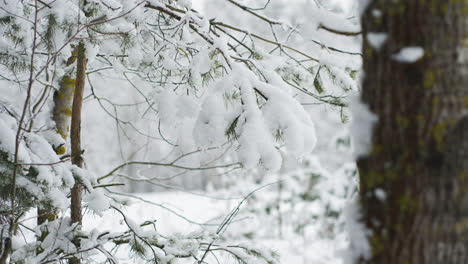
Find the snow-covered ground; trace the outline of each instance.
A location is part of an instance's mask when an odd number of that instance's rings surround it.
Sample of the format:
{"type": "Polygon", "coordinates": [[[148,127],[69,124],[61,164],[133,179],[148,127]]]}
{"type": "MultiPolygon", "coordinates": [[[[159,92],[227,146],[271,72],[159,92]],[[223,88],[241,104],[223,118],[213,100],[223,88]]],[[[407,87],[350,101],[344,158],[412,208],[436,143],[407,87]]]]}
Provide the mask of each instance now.
{"type": "MultiPolygon", "coordinates": [[[[177,233],[186,234],[204,229],[213,231],[230,212],[237,206],[241,199],[216,199],[216,197],[210,197],[182,192],[162,192],[149,194],[139,194],[134,196],[140,199],[131,198],[132,203],[124,209],[128,218],[136,222],[142,222],[146,220],[157,220],[156,225],[159,232],[164,236],[172,235],[177,233]]],[[[272,237],[256,239],[249,242],[261,247],[276,251],[280,257],[280,263],[311,264],[339,264],[343,263],[338,253],[345,246],[344,237],[340,236],[335,239],[325,239],[313,234],[307,236],[299,236],[293,237],[289,234],[287,238],[272,237]]],[[[113,232],[125,230],[125,225],[121,216],[117,211],[108,210],[101,216],[88,214],[83,221],[85,229],[92,229],[97,227],[100,231],[108,231],[113,232]]],[[[248,218],[238,218],[227,228],[231,235],[248,227],[249,223],[257,222],[254,215],[248,218]]],[[[120,263],[137,263],[126,250],[122,250],[116,255],[120,263]]],[[[219,263],[236,263],[234,259],[227,258],[219,263]]],[[[273,231],[276,227],[263,225],[263,229],[273,231]]],[[[175,263],[192,263],[180,260],[175,263]]],[[[242,243],[246,241],[238,241],[242,243]]]]}

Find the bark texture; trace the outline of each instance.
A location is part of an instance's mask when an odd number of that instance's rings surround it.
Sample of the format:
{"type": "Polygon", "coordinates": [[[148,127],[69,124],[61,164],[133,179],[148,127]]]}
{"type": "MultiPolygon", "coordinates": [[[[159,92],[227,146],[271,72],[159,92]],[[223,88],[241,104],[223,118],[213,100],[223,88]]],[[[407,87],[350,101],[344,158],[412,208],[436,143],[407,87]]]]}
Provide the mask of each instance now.
{"type": "MultiPolygon", "coordinates": [[[[60,83],[60,88],[54,95],[54,106],[53,119],[56,124],[56,129],[58,133],[66,140],[69,134],[73,98],[75,87],[75,80],[68,75],[63,77],[60,83]]],[[[57,152],[62,152],[60,154],[64,154],[65,150],[64,148],[62,151],[56,149],[57,152]]]]}
{"type": "MultiPolygon", "coordinates": [[[[80,43],[77,48],[77,68],[74,97],[72,106],[71,133],[70,132],[71,139],[71,153],[72,163],[81,168],[83,167],[83,161],[81,155],[81,117],[83,96],[85,83],[86,67],[86,60],[84,44],[80,43]]],[[[73,223],[78,223],[80,227],[82,223],[82,185],[77,181],[71,191],[71,218],[73,223]]],[[[72,258],[69,262],[71,264],[77,264],[81,263],[80,259],[76,258],[72,258]]],[[[79,249],[79,240],[75,239],[74,241],[79,249]]]]}
{"type": "MultiPolygon", "coordinates": [[[[56,130],[65,141],[69,135],[73,99],[75,87],[75,79],[67,74],[62,77],[59,90],[55,91],[53,99],[54,103],[53,114],[53,119],[56,125],[56,130]]],[[[39,206],[37,210],[38,217],[36,221],[39,226],[47,221],[54,221],[57,217],[57,210],[54,208],[45,208],[39,206]]],[[[54,149],[58,155],[62,155],[66,153],[65,145],[61,145],[59,146],[54,146],[54,149]]],[[[72,55],[67,62],[68,67],[76,61],[76,55],[74,51],[72,55]]],[[[48,234],[47,230],[43,230],[39,238],[39,241],[44,241],[48,234]]],[[[40,249],[38,253],[43,252],[40,249]]]]}
{"type": "Polygon", "coordinates": [[[362,16],[364,67],[365,76],[362,89],[362,99],[378,117],[378,122],[373,130],[372,147],[368,156],[358,160],[363,221],[371,232],[369,239],[372,250],[371,259],[360,259],[359,263],[392,264],[417,264],[428,263],[435,264],[468,263],[468,100],[467,33],[468,0],[373,0],[362,16]],[[414,62],[397,60],[395,56],[405,47],[422,47],[425,51],[423,57],[414,62]],[[379,48],[371,45],[370,41],[374,33],[386,33],[387,41],[379,48]],[[385,198],[381,200],[380,189],[386,193],[385,198]]]}

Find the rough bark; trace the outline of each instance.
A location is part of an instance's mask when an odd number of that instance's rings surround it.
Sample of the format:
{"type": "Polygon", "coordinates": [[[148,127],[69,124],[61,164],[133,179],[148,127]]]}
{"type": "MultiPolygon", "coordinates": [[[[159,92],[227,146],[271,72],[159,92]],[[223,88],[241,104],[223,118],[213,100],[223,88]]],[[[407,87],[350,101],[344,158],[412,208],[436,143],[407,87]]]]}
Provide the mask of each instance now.
{"type": "Polygon", "coordinates": [[[362,16],[364,67],[365,76],[362,88],[362,99],[378,117],[378,122],[374,128],[370,155],[358,160],[360,179],[360,194],[364,223],[371,232],[369,239],[372,251],[370,259],[365,260],[361,258],[360,263],[392,264],[408,263],[415,264],[421,263],[443,264],[468,263],[468,195],[468,116],[467,33],[468,0],[373,0],[362,16]],[[414,62],[402,62],[393,58],[403,47],[420,46],[425,52],[422,58],[414,62]],[[387,41],[379,50],[369,43],[369,33],[387,33],[387,41]],[[385,191],[385,199],[377,194],[385,191]]]}
{"type": "MultiPolygon", "coordinates": [[[[86,65],[86,61],[84,44],[80,43],[77,48],[77,68],[74,97],[71,116],[71,156],[73,164],[81,168],[83,167],[83,161],[81,155],[81,117],[83,96],[85,83],[86,65]]],[[[82,188],[81,184],[76,182],[71,191],[71,218],[73,223],[77,223],[80,227],[82,223],[82,188]]],[[[78,264],[82,262],[79,258],[73,258],[68,262],[71,264],[78,264]]],[[[79,249],[79,240],[75,238],[74,242],[79,249]]]]}

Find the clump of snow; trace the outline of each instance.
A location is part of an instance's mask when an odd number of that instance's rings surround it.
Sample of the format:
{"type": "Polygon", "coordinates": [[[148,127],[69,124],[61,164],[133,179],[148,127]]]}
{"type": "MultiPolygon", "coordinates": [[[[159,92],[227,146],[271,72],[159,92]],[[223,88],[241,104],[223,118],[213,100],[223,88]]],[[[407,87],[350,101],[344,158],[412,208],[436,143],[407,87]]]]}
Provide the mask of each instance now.
{"type": "Polygon", "coordinates": [[[360,25],[358,24],[353,23],[349,20],[340,15],[337,14],[333,12],[325,12],[322,10],[309,10],[309,11],[316,21],[313,21],[319,24],[317,25],[322,25],[327,27],[343,31],[356,32],[360,31],[361,29],[360,25]]]}
{"type": "Polygon", "coordinates": [[[377,9],[373,9],[372,11],[372,15],[377,18],[381,17],[382,15],[382,11],[377,9]]]}
{"type": "Polygon", "coordinates": [[[202,80],[201,75],[206,73],[210,71],[211,67],[211,63],[209,55],[209,50],[207,49],[201,49],[198,53],[198,54],[194,56],[190,67],[191,71],[191,75],[190,76],[192,81],[195,86],[201,87],[203,84],[202,80]]]}
{"type": "Polygon", "coordinates": [[[84,200],[87,204],[88,208],[89,208],[95,213],[101,216],[102,216],[102,214],[105,210],[109,209],[110,205],[109,198],[105,196],[104,192],[99,189],[95,189],[97,190],[94,190],[88,195],[84,197],[84,200]]]}
{"type": "Polygon", "coordinates": [[[366,35],[366,37],[369,43],[372,47],[378,51],[379,51],[381,47],[386,41],[388,37],[389,36],[385,33],[379,33],[371,32],[366,35]]]}
{"type": "Polygon", "coordinates": [[[208,147],[213,145],[222,144],[225,139],[225,129],[230,125],[225,118],[227,112],[224,106],[222,97],[216,94],[214,94],[207,97],[204,101],[202,105],[201,110],[198,117],[194,128],[193,135],[197,143],[204,147],[208,147]]]}
{"type": "Polygon", "coordinates": [[[211,62],[209,56],[209,50],[207,49],[201,49],[198,54],[195,56],[194,57],[192,61],[192,68],[196,69],[199,73],[205,73],[209,71],[211,67],[211,62]]]}
{"type": "Polygon", "coordinates": [[[246,168],[254,168],[260,160],[266,168],[275,171],[280,170],[281,161],[281,157],[274,147],[274,141],[273,137],[269,132],[267,127],[266,127],[264,118],[260,110],[257,105],[255,95],[250,83],[244,80],[242,84],[240,84],[240,91],[242,99],[245,105],[243,114],[241,115],[239,119],[244,121],[240,137],[239,138],[240,145],[239,154],[239,158],[246,168]]]}
{"type": "Polygon", "coordinates": [[[149,4],[156,7],[161,7],[163,6],[163,2],[162,4],[159,0],[149,0],[147,1],[148,3],[149,4]]]}
{"type": "Polygon", "coordinates": [[[377,198],[377,199],[381,200],[385,200],[386,196],[386,195],[385,191],[379,188],[380,189],[376,189],[375,191],[375,195],[377,198]]]}
{"type": "Polygon", "coordinates": [[[358,199],[354,199],[344,208],[344,213],[347,220],[346,223],[346,231],[349,237],[350,244],[348,249],[340,252],[343,258],[344,264],[351,264],[355,263],[360,256],[366,259],[370,258],[371,250],[368,240],[369,231],[362,222],[361,209],[359,205],[358,199]]]}
{"type": "Polygon", "coordinates": [[[96,181],[96,176],[92,173],[75,165],[71,164],[69,168],[71,171],[74,177],[77,181],[82,183],[84,187],[88,190],[93,190],[93,188],[92,184],[97,182],[96,181]]]}
{"type": "Polygon", "coordinates": [[[191,9],[192,7],[192,1],[190,0],[178,0],[178,4],[179,4],[184,7],[188,9],[191,9]]]}
{"type": "Polygon", "coordinates": [[[350,130],[353,142],[354,152],[355,157],[358,158],[364,156],[369,152],[371,144],[372,136],[372,130],[374,125],[377,120],[377,116],[369,110],[368,106],[361,102],[358,96],[350,96],[350,110],[352,118],[352,121],[350,126],[350,130]]]}
{"type": "MultiPolygon", "coordinates": [[[[269,171],[276,171],[280,169],[282,160],[276,147],[281,143],[294,158],[299,158],[305,154],[311,152],[316,143],[315,129],[312,120],[299,103],[291,97],[291,91],[277,73],[271,70],[264,73],[267,82],[260,81],[257,76],[244,68],[235,65],[232,72],[212,87],[214,93],[204,96],[200,109],[193,109],[192,113],[198,113],[193,132],[193,139],[204,148],[220,144],[226,140],[226,136],[236,138],[239,145],[238,152],[238,157],[241,163],[247,168],[252,168],[260,164],[269,171]],[[261,108],[257,100],[263,100],[261,108]],[[241,100],[242,106],[235,104],[241,100]]],[[[160,101],[160,115],[162,119],[167,112],[172,113],[175,111],[166,111],[164,106],[168,104],[171,98],[160,101]]]]}
{"type": "Polygon", "coordinates": [[[403,48],[397,53],[392,56],[392,59],[404,63],[413,63],[423,57],[424,53],[424,49],[421,47],[413,46],[409,46],[411,47],[407,47],[403,48]]]}
{"type": "Polygon", "coordinates": [[[19,176],[16,182],[18,187],[23,188],[25,188],[32,196],[40,198],[38,199],[40,200],[44,198],[44,194],[39,185],[31,181],[25,177],[23,176],[19,176]]]}
{"type": "Polygon", "coordinates": [[[65,210],[69,207],[70,203],[70,200],[66,197],[66,193],[65,195],[64,192],[57,189],[50,189],[48,195],[51,201],[55,208],[57,208],[61,210],[65,210]]]}
{"type": "Polygon", "coordinates": [[[193,117],[193,113],[198,112],[200,107],[199,106],[195,100],[195,99],[189,96],[185,95],[182,95],[177,98],[176,107],[177,105],[177,117],[180,119],[189,118],[193,117]]]}
{"type": "Polygon", "coordinates": [[[2,141],[0,141],[0,150],[9,153],[14,153],[15,147],[15,120],[10,116],[4,113],[3,113],[1,114],[0,115],[0,138],[2,138],[2,141]]]}
{"type": "Polygon", "coordinates": [[[86,58],[88,62],[89,63],[93,62],[97,55],[99,51],[99,47],[98,45],[94,45],[91,43],[86,42],[85,45],[86,58]]]}

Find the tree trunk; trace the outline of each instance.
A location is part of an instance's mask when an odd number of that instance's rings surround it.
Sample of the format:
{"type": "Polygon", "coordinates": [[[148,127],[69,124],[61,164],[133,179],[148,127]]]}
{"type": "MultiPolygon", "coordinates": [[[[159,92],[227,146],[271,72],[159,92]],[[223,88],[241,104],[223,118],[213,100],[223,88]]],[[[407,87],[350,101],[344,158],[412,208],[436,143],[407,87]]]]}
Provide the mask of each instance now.
{"type": "MultiPolygon", "coordinates": [[[[59,90],[55,91],[53,101],[54,101],[53,116],[53,120],[55,121],[57,134],[58,132],[65,141],[69,135],[73,98],[75,87],[75,79],[67,75],[65,75],[61,78],[59,90]]],[[[57,212],[56,208],[39,207],[37,209],[37,224],[40,225],[48,221],[54,221],[57,217],[57,212]]],[[[66,153],[65,145],[61,145],[59,146],[54,146],[54,150],[58,155],[62,155],[66,153]]],[[[68,67],[76,61],[76,55],[74,51],[68,60],[67,65],[68,67]]],[[[47,230],[42,230],[41,235],[38,239],[40,241],[44,241],[48,234],[49,234],[47,230]]],[[[38,253],[42,253],[42,250],[38,250],[38,253]]]]}
{"type": "Polygon", "coordinates": [[[468,195],[468,106],[467,29],[468,0],[373,0],[369,5],[362,16],[364,68],[365,75],[362,88],[362,99],[379,118],[373,131],[372,146],[369,155],[358,160],[360,179],[360,195],[364,223],[371,232],[369,242],[372,250],[370,259],[361,258],[359,263],[394,264],[406,263],[417,264],[429,263],[434,264],[468,263],[468,195]],[[422,47],[425,55],[413,62],[410,57],[397,55],[404,47],[422,47]],[[387,39],[379,49],[373,42],[374,33],[386,33],[387,39]]]}
{"type": "MultiPolygon", "coordinates": [[[[86,65],[86,61],[84,44],[80,43],[77,48],[77,70],[73,103],[72,108],[71,133],[71,155],[73,164],[81,168],[83,167],[83,161],[81,155],[81,114],[84,89],[85,83],[86,65]]],[[[81,203],[82,199],[82,187],[80,183],[75,183],[71,191],[71,218],[73,223],[77,223],[80,227],[82,223],[82,207],[81,203]]],[[[69,264],[77,264],[81,263],[80,258],[71,258],[69,264]]],[[[74,242],[79,249],[79,240],[75,239],[74,242]]]]}

